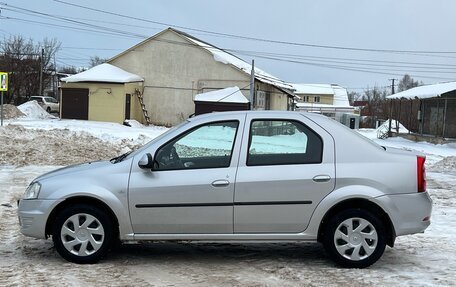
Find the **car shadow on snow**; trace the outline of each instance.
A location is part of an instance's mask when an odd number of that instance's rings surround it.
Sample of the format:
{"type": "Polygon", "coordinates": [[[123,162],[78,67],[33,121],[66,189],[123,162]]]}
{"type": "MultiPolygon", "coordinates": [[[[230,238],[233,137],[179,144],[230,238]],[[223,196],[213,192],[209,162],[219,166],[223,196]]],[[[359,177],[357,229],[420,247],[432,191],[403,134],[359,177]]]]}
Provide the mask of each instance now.
{"type": "Polygon", "coordinates": [[[240,260],[245,261],[278,261],[285,260],[289,262],[295,261],[302,263],[306,262],[331,266],[333,264],[327,256],[321,244],[309,243],[217,243],[159,242],[147,242],[136,244],[125,244],[118,246],[111,251],[106,260],[111,261],[124,260],[126,259],[134,261],[150,260],[185,261],[220,261],[227,262],[231,261],[236,262],[240,260]]]}

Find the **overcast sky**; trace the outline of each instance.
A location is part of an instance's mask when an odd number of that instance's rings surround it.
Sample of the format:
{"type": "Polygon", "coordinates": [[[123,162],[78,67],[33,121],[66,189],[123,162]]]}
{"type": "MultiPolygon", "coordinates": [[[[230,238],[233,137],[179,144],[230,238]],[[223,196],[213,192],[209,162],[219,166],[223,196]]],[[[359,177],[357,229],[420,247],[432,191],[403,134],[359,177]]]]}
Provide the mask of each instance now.
{"type": "MultiPolygon", "coordinates": [[[[114,0],[61,0],[67,2],[138,18],[201,30],[277,41],[343,48],[338,49],[274,43],[227,37],[181,29],[186,32],[221,48],[255,52],[255,56],[236,54],[249,62],[254,58],[256,66],[286,81],[300,83],[335,83],[360,92],[362,88],[389,85],[389,78],[400,78],[405,72],[427,84],[456,79],[456,26],[455,22],[456,0],[346,0],[282,1],[239,0],[223,1],[199,0],[185,1],[161,0],[157,1],[137,0],[122,1],[114,0]],[[409,52],[390,52],[350,50],[344,48],[405,51],[409,52]]],[[[111,35],[80,30],[82,26],[58,20],[40,17],[23,9],[27,9],[68,18],[73,17],[83,22],[147,36],[151,36],[168,26],[105,14],[59,3],[52,0],[3,0],[0,23],[0,34],[6,36],[19,34],[39,41],[45,37],[56,38],[62,43],[62,50],[57,54],[58,65],[87,66],[89,56],[111,57],[141,41],[139,37],[111,35]],[[34,23],[29,21],[45,22],[52,25],[34,23]]]]}

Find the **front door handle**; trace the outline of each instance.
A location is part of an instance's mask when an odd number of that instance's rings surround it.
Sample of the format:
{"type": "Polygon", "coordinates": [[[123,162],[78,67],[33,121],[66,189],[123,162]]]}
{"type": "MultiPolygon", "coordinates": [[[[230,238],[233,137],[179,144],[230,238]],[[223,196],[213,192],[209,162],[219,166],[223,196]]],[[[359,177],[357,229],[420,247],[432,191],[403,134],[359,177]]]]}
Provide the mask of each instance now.
{"type": "Polygon", "coordinates": [[[216,181],[212,182],[212,186],[215,187],[222,187],[227,186],[229,185],[229,181],[227,180],[214,180],[216,181]]]}
{"type": "Polygon", "coordinates": [[[326,182],[330,181],[331,177],[328,175],[318,175],[314,177],[313,176],[313,181],[319,183],[326,182]]]}

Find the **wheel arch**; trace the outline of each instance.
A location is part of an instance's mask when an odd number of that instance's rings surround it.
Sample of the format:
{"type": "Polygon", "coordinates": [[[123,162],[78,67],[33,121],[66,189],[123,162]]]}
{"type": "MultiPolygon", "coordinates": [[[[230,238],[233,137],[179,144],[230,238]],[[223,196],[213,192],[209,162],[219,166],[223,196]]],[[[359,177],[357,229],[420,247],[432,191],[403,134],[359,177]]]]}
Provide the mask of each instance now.
{"type": "Polygon", "coordinates": [[[339,212],[343,210],[350,209],[363,209],[374,214],[374,215],[378,216],[385,226],[388,233],[387,236],[387,245],[393,248],[396,236],[395,229],[393,223],[388,215],[380,206],[373,202],[367,199],[363,198],[353,198],[344,200],[338,203],[333,206],[326,212],[321,221],[318,230],[318,235],[317,240],[321,243],[324,235],[325,224],[327,224],[330,218],[339,212]]]}
{"type": "Polygon", "coordinates": [[[114,234],[115,232],[115,238],[119,238],[119,222],[117,217],[111,208],[104,202],[94,197],[86,196],[75,196],[66,199],[58,204],[51,212],[48,217],[46,224],[45,231],[45,236],[48,237],[52,232],[52,226],[55,221],[57,216],[65,207],[77,204],[85,204],[93,206],[99,208],[105,212],[108,216],[113,224],[114,234]]]}

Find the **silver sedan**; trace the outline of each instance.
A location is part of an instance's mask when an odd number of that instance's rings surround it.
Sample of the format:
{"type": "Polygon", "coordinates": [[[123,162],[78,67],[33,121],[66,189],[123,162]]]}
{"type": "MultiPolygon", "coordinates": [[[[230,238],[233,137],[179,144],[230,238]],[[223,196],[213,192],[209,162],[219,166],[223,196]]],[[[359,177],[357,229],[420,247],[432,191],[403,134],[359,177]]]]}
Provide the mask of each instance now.
{"type": "Polygon", "coordinates": [[[407,151],[381,147],[329,118],[313,114],[293,112],[255,112],[243,111],[216,113],[192,118],[175,127],[134,152],[122,155],[109,161],[92,162],[60,169],[36,178],[27,189],[19,204],[18,212],[21,231],[24,235],[44,239],[51,236],[57,250],[63,258],[76,263],[94,263],[106,256],[114,241],[168,240],[241,241],[306,241],[321,242],[332,259],[340,266],[362,268],[371,265],[381,257],[387,244],[393,246],[397,236],[422,232],[429,226],[432,206],[426,187],[424,156],[407,151]]]}

